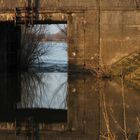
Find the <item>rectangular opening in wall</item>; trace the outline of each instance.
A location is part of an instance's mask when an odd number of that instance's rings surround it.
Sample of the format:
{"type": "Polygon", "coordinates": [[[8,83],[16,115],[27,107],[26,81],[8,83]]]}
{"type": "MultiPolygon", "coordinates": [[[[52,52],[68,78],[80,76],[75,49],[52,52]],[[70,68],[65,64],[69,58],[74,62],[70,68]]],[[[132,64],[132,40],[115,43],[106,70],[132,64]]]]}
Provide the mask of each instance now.
{"type": "Polygon", "coordinates": [[[31,27],[27,27],[29,28],[22,27],[21,50],[21,100],[17,103],[17,108],[33,108],[58,109],[62,109],[67,110],[67,81],[68,77],[67,72],[68,58],[67,47],[68,49],[67,38],[67,24],[38,24],[31,27]]]}

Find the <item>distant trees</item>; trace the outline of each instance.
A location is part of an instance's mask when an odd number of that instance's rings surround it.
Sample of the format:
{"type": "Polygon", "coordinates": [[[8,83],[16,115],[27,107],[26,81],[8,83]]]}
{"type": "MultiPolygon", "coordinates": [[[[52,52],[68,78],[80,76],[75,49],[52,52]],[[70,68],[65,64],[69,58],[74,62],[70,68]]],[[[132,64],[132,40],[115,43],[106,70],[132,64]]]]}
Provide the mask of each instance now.
{"type": "Polygon", "coordinates": [[[45,41],[66,41],[67,39],[67,26],[65,23],[62,27],[60,24],[56,24],[56,26],[59,30],[59,32],[45,35],[47,36],[45,39],[45,41]]]}

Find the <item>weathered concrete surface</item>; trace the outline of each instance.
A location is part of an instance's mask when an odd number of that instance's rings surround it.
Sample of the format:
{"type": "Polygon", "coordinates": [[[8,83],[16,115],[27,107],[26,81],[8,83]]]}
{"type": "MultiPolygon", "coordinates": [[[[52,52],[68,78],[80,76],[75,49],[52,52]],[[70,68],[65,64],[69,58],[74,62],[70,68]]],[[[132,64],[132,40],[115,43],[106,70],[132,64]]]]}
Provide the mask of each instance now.
{"type": "MultiPolygon", "coordinates": [[[[68,25],[68,33],[69,55],[69,64],[73,63],[79,65],[90,68],[99,68],[99,63],[102,65],[110,65],[122,57],[133,51],[139,49],[140,39],[139,31],[140,29],[140,1],[138,0],[97,0],[77,0],[73,1],[61,0],[41,0],[40,3],[40,7],[39,20],[44,21],[46,24],[48,20],[56,21],[55,20],[63,21],[67,21],[68,25]]],[[[16,7],[23,7],[26,5],[25,0],[7,0],[1,1],[0,10],[0,14],[1,20],[14,20],[15,18],[14,11],[16,7]],[[3,14],[5,9],[9,14],[3,14]]]]}
{"type": "MultiPolygon", "coordinates": [[[[69,63],[75,63],[73,64],[84,66],[97,68],[99,66],[98,64],[99,44],[98,46],[99,40],[99,33],[98,29],[99,25],[98,7],[98,3],[95,1],[90,0],[86,1],[85,0],[81,1],[71,1],[61,0],[59,1],[55,0],[51,0],[49,1],[41,1],[40,7],[39,20],[47,24],[48,20],[57,21],[55,20],[63,21],[67,21],[68,25],[68,34],[69,54],[69,63]]],[[[15,19],[15,15],[14,11],[16,7],[22,7],[25,5],[24,1],[9,1],[7,0],[1,5],[0,10],[1,21],[4,20],[11,20],[11,21],[15,19]],[[4,10],[8,11],[5,15],[4,10]]]]}
{"type": "Polygon", "coordinates": [[[107,65],[111,65],[112,64],[123,57],[128,55],[128,54],[136,51],[140,49],[140,45],[139,47],[140,41],[140,11],[122,11],[124,10],[120,11],[102,11],[101,14],[101,42],[102,56],[102,60],[103,64],[107,65]]]}
{"type": "MultiPolygon", "coordinates": [[[[39,20],[45,23],[51,20],[53,21],[57,20],[62,21],[67,21],[68,25],[68,34],[69,56],[69,63],[72,64],[81,65],[88,68],[99,68],[99,64],[104,65],[110,65],[125,55],[131,52],[135,51],[140,48],[139,46],[140,42],[140,1],[138,0],[85,0],[49,0],[45,0],[41,2],[41,6],[39,20]]],[[[81,80],[79,81],[72,81],[69,88],[69,108],[68,127],[68,131],[63,133],[61,132],[45,132],[44,137],[42,134],[42,139],[46,139],[46,137],[51,140],[55,139],[67,140],[71,139],[80,140],[84,139],[87,140],[99,139],[99,125],[97,120],[99,119],[99,110],[97,109],[99,104],[98,100],[98,91],[93,90],[99,85],[95,83],[90,81],[81,80]],[[84,85],[86,81],[88,84],[84,85]],[[84,94],[86,90],[88,93],[84,94]]],[[[14,11],[16,7],[21,7],[25,5],[24,0],[5,0],[0,6],[0,21],[14,21],[15,14],[14,11]],[[9,14],[5,14],[5,9],[6,11],[9,14]]],[[[15,136],[9,136],[9,140],[15,139],[15,136]]],[[[25,139],[25,137],[21,135],[21,139],[25,139]]],[[[2,139],[6,139],[3,136],[2,139]]]]}

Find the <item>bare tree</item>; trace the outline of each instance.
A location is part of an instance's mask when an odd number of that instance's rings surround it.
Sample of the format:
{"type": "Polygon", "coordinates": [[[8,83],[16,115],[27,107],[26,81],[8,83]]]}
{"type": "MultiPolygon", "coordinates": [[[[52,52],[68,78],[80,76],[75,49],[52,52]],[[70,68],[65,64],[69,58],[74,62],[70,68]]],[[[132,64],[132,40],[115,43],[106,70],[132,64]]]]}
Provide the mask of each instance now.
{"type": "Polygon", "coordinates": [[[28,28],[23,27],[22,33],[21,46],[21,70],[28,70],[28,68],[36,62],[39,62],[41,56],[45,54],[46,52],[47,51],[42,48],[43,42],[44,41],[42,41],[45,36],[46,30],[46,26],[38,25],[36,25],[36,26],[28,28]]]}

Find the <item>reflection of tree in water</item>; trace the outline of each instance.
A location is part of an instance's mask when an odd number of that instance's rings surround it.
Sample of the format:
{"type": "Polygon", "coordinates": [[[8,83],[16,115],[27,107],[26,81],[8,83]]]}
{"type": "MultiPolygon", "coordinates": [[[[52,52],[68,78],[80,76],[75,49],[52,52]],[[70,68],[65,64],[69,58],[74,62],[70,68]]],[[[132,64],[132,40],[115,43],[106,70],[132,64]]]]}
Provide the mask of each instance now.
{"type": "Polygon", "coordinates": [[[139,130],[140,126],[140,122],[139,111],[136,106],[139,101],[138,97],[136,93],[140,93],[139,92],[126,87],[125,85],[125,81],[124,77],[120,77],[119,82],[119,84],[115,84],[116,82],[117,81],[112,81],[108,83],[112,83],[112,87],[110,86],[111,84],[107,84],[107,82],[104,83],[100,88],[100,111],[101,115],[100,119],[101,119],[100,129],[101,133],[100,135],[101,139],[108,140],[121,140],[119,139],[128,140],[133,140],[131,139],[139,140],[140,138],[139,130]],[[130,96],[129,92],[133,92],[130,94],[133,96],[130,96]],[[108,91],[110,91],[109,93],[108,95],[108,91]],[[113,90],[113,94],[111,93],[113,90]],[[111,90],[106,90],[109,89],[111,90]],[[116,93],[116,97],[115,95],[116,93]],[[135,101],[135,105],[134,103],[135,101]]]}
{"type": "MultiPolygon", "coordinates": [[[[22,102],[21,106],[27,108],[25,107],[32,106],[33,106],[33,101],[35,97],[35,95],[36,87],[39,86],[41,90],[40,84],[41,86],[41,83],[42,75],[37,74],[32,71],[33,72],[25,72],[21,74],[21,98],[22,102]]],[[[42,90],[39,91],[42,92],[42,90]]]]}
{"type": "Polygon", "coordinates": [[[32,71],[32,72],[25,73],[21,75],[21,101],[22,99],[20,106],[23,108],[58,108],[62,109],[67,108],[67,101],[66,97],[67,93],[67,78],[66,74],[62,73],[36,73],[32,71]]]}

